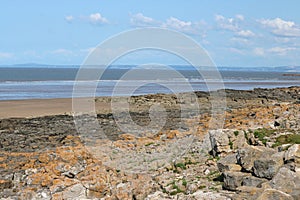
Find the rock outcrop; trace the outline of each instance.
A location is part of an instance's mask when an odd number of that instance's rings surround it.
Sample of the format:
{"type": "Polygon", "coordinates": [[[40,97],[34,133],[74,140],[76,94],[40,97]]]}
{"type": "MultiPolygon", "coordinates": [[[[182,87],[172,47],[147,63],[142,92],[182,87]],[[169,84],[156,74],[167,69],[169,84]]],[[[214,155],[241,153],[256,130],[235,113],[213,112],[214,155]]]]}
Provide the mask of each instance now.
{"type": "MultiPolygon", "coordinates": [[[[203,108],[198,116],[181,116],[180,107],[181,102],[173,95],[165,95],[161,94],[133,97],[130,101],[132,108],[130,114],[132,118],[137,124],[145,125],[149,123],[149,108],[155,103],[160,103],[165,106],[168,118],[165,125],[159,133],[139,136],[122,131],[115,122],[113,114],[106,111],[98,111],[98,121],[106,137],[97,136],[97,130],[90,134],[78,135],[72,116],[64,115],[22,119],[0,119],[0,200],[17,199],[103,199],[107,200],[124,199],[208,199],[300,199],[300,150],[298,142],[300,126],[300,87],[294,87],[277,89],[256,89],[252,91],[244,91],[226,90],[227,106],[225,114],[224,129],[213,130],[210,124],[211,116],[210,109],[209,94],[204,92],[195,92],[203,108]],[[163,152],[168,145],[174,145],[178,155],[166,161],[165,157],[155,157],[157,152],[163,152]],[[141,172],[126,170],[126,165],[139,167],[137,163],[149,170],[141,172]],[[108,161],[113,158],[120,158],[117,165],[108,165],[108,161]],[[191,144],[187,145],[184,139],[194,136],[191,144]],[[98,143],[106,148],[96,152],[98,143]],[[88,137],[92,143],[85,142],[82,137],[88,137]],[[140,155],[145,155],[145,159],[140,162],[140,155]],[[117,154],[123,151],[127,154],[117,154]]],[[[106,97],[95,100],[99,102],[110,102],[111,98],[106,97]]]]}

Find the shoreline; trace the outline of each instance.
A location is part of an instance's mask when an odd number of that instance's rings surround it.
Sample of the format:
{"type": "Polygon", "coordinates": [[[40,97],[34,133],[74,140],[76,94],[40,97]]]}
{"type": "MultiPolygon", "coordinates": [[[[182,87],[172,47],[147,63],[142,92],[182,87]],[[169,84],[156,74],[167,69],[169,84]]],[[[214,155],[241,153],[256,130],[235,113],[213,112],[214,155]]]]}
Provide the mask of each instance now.
{"type": "MultiPolygon", "coordinates": [[[[166,122],[158,132],[150,133],[143,128],[141,134],[136,135],[135,128],[131,130],[123,129],[112,113],[102,109],[110,103],[110,98],[97,98],[95,103],[102,106],[101,110],[97,109],[97,119],[100,127],[95,127],[85,115],[78,121],[74,121],[74,117],[67,115],[60,115],[29,118],[12,118],[0,120],[0,145],[1,149],[0,170],[0,196],[6,198],[18,198],[27,195],[31,199],[46,196],[55,199],[66,199],[66,195],[72,199],[77,198],[79,193],[83,199],[93,198],[114,199],[155,199],[170,198],[191,199],[204,199],[203,194],[216,195],[210,198],[220,197],[228,199],[238,199],[249,194],[249,189],[242,187],[245,179],[252,192],[253,200],[265,192],[265,187],[259,187],[260,183],[266,185],[271,184],[284,189],[277,189],[293,196],[289,186],[288,190],[280,186],[286,182],[277,179],[288,174],[289,181],[300,181],[291,167],[291,163],[284,163],[286,153],[290,154],[294,147],[286,148],[286,142],[291,138],[300,144],[299,138],[300,86],[289,88],[242,90],[226,90],[226,107],[225,116],[216,116],[215,120],[220,119],[221,127],[215,123],[211,125],[211,103],[210,94],[203,92],[195,92],[198,101],[201,105],[201,112],[189,115],[182,115],[181,108],[182,104],[189,106],[191,101],[181,102],[173,95],[160,94],[139,96],[130,98],[130,115],[136,124],[146,128],[149,123],[149,108],[157,103],[162,104],[165,108],[166,122]],[[270,166],[276,166],[279,170],[270,177],[258,176],[257,174],[269,174],[269,169],[259,168],[254,175],[242,169],[249,168],[248,163],[259,160],[264,163],[270,163],[268,158],[275,158],[275,163],[270,166]],[[237,154],[247,161],[247,166],[238,160],[237,154]],[[128,195],[128,191],[134,191],[127,196],[115,197],[115,193],[128,195]],[[265,153],[261,161],[259,151],[265,153]],[[287,134],[291,135],[286,140],[282,140],[287,134]],[[159,198],[150,198],[157,194],[159,198]],[[239,152],[246,152],[245,156],[239,152]],[[197,180],[201,184],[194,184],[197,180]],[[180,190],[173,189],[180,186],[180,190]]],[[[11,115],[11,103],[23,105],[14,109],[20,113],[35,112],[39,109],[44,110],[44,114],[70,109],[71,99],[47,100],[13,101],[3,105],[11,115]],[[31,106],[31,111],[27,106],[25,111],[20,109],[27,104],[31,106]]],[[[121,124],[131,126],[129,121],[125,117],[121,124]]],[[[157,115],[155,120],[162,121],[165,115],[157,115]]],[[[294,186],[293,191],[299,191],[298,183],[294,186]]],[[[121,97],[113,100],[124,102],[121,97]]],[[[117,110],[123,114],[121,105],[117,110]]],[[[190,96],[187,92],[182,94],[190,96]]]]}
{"type": "MultiPolygon", "coordinates": [[[[71,115],[72,111],[72,98],[56,98],[52,99],[36,99],[14,100],[0,100],[0,119],[15,118],[31,118],[47,116],[64,115],[71,115]]],[[[110,106],[110,101],[111,97],[107,96],[101,96],[96,98],[95,104],[97,112],[101,110],[101,113],[106,113],[111,111],[110,106]]],[[[229,89],[225,89],[225,91],[232,91],[238,93],[243,92],[247,93],[248,91],[253,92],[256,90],[285,90],[291,88],[300,88],[300,86],[288,86],[290,87],[266,88],[255,88],[251,90],[243,90],[229,89]]],[[[158,93],[154,94],[137,95],[133,97],[137,98],[150,97],[155,99],[158,96],[169,96],[175,94],[167,94],[158,93]]],[[[203,91],[199,91],[199,93],[208,94],[208,92],[203,91]]],[[[129,96],[119,96],[115,98],[125,98],[129,96]]]]}

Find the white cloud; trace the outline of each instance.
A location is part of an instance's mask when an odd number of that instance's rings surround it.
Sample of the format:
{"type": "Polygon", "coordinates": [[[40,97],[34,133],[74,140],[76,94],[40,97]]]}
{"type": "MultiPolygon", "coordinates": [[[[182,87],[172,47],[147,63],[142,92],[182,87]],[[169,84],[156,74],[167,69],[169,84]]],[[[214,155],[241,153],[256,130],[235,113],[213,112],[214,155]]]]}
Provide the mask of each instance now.
{"type": "Polygon", "coordinates": [[[253,51],[254,54],[259,56],[263,56],[267,55],[272,56],[272,55],[281,56],[285,56],[291,51],[297,50],[296,48],[292,47],[273,47],[271,48],[266,49],[262,48],[255,48],[253,51]]]}
{"type": "Polygon", "coordinates": [[[205,22],[203,21],[198,22],[184,21],[177,18],[173,17],[168,18],[166,21],[162,22],[154,19],[150,17],[145,16],[141,13],[137,13],[139,14],[132,15],[130,21],[131,25],[138,27],[146,27],[153,26],[171,29],[184,33],[197,35],[202,33],[202,37],[204,35],[202,27],[205,26],[205,22]]]}
{"type": "Polygon", "coordinates": [[[137,13],[137,14],[131,16],[131,17],[130,21],[131,25],[138,27],[144,27],[155,26],[159,25],[159,22],[150,17],[145,16],[141,13],[137,13]]]}
{"type": "Polygon", "coordinates": [[[50,52],[51,54],[62,55],[66,55],[64,56],[68,55],[71,55],[73,52],[69,50],[61,48],[62,49],[57,49],[50,52]]]}
{"type": "Polygon", "coordinates": [[[99,13],[93,13],[89,15],[83,15],[77,16],[69,15],[65,16],[65,20],[69,23],[72,23],[74,21],[81,21],[87,23],[87,22],[93,24],[93,25],[97,25],[108,24],[109,22],[108,20],[99,13]]]}
{"type": "Polygon", "coordinates": [[[231,46],[228,50],[233,53],[244,55],[245,54],[243,50],[236,48],[232,47],[231,46]]]}
{"type": "Polygon", "coordinates": [[[72,15],[69,15],[65,17],[65,20],[70,23],[71,22],[75,19],[74,18],[72,15]]]}
{"type": "Polygon", "coordinates": [[[236,19],[240,20],[241,21],[245,20],[244,19],[244,16],[240,14],[238,14],[237,16],[236,14],[236,19]]]}
{"type": "Polygon", "coordinates": [[[237,32],[236,31],[236,35],[240,37],[246,37],[244,38],[254,37],[255,35],[252,31],[248,30],[241,30],[237,32]]]}
{"type": "Polygon", "coordinates": [[[90,14],[89,17],[89,21],[94,24],[104,24],[108,23],[108,20],[99,13],[93,13],[95,14],[90,14]]]}
{"type": "Polygon", "coordinates": [[[0,52],[0,58],[3,59],[8,59],[13,57],[14,55],[11,53],[4,52],[0,52]]]}
{"type": "Polygon", "coordinates": [[[285,55],[290,51],[292,51],[296,49],[297,48],[287,47],[272,47],[274,48],[270,48],[268,51],[268,52],[277,54],[278,55],[284,56],[285,55]]]}
{"type": "Polygon", "coordinates": [[[163,27],[171,29],[182,32],[189,34],[199,34],[200,30],[200,24],[191,22],[192,21],[183,21],[178,19],[174,17],[170,17],[170,18],[166,20],[166,22],[161,26],[163,27]]]}
{"type": "Polygon", "coordinates": [[[217,23],[218,28],[231,31],[238,31],[240,29],[238,23],[239,21],[243,21],[244,19],[245,18],[241,15],[238,15],[234,18],[227,18],[221,15],[216,15],[215,18],[215,20],[217,23]]]}
{"type": "Polygon", "coordinates": [[[262,48],[255,48],[253,51],[254,54],[258,56],[264,56],[265,54],[265,50],[262,48]]]}
{"type": "Polygon", "coordinates": [[[234,37],[229,40],[235,43],[233,44],[237,44],[245,46],[246,45],[250,45],[251,43],[249,39],[248,38],[240,37],[234,37]]]}
{"type": "Polygon", "coordinates": [[[265,19],[259,20],[260,23],[271,30],[271,32],[275,35],[285,37],[300,37],[300,27],[297,25],[292,21],[286,21],[280,18],[277,18],[273,19],[265,19]]]}

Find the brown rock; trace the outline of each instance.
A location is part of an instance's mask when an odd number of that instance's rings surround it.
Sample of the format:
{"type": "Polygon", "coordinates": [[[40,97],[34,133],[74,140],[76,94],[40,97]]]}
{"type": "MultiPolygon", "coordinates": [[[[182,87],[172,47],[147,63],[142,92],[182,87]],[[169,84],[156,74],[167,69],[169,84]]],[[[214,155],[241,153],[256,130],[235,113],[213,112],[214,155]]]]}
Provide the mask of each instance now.
{"type": "Polygon", "coordinates": [[[8,180],[0,180],[0,190],[3,190],[8,188],[12,188],[13,186],[13,185],[12,181],[8,180]]]}
{"type": "Polygon", "coordinates": [[[272,189],[266,189],[258,198],[257,200],[276,200],[274,199],[279,200],[294,200],[294,198],[290,195],[278,190],[272,189]]]}

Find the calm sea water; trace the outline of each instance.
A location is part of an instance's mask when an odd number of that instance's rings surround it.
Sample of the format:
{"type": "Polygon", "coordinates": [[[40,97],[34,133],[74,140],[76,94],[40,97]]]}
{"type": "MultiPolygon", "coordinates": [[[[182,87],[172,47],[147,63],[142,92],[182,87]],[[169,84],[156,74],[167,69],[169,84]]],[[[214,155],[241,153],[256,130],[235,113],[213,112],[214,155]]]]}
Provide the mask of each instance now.
{"type": "MultiPolygon", "coordinates": [[[[96,96],[109,96],[113,94],[120,96],[127,95],[137,95],[155,93],[185,92],[190,89],[186,85],[191,86],[190,90],[204,91],[208,90],[206,82],[201,75],[191,67],[182,68],[173,68],[181,75],[177,77],[171,76],[169,70],[157,70],[149,69],[145,70],[137,69],[135,75],[128,80],[121,80],[123,75],[130,70],[130,67],[115,67],[105,71],[100,81],[96,80],[86,81],[84,84],[86,91],[90,91],[95,83],[97,83],[96,96]]],[[[58,68],[52,67],[2,67],[0,69],[0,100],[33,99],[58,98],[65,98],[72,97],[73,87],[78,69],[75,67],[58,68]]],[[[293,73],[295,72],[263,71],[248,71],[247,70],[226,70],[220,71],[224,84],[225,88],[245,90],[256,88],[269,88],[295,86],[300,86],[300,76],[284,76],[283,74],[293,73]]],[[[219,83],[214,83],[215,77],[212,76],[207,78],[211,85],[219,85],[219,83]]],[[[96,73],[97,69],[90,69],[89,73],[96,73]]]]}

